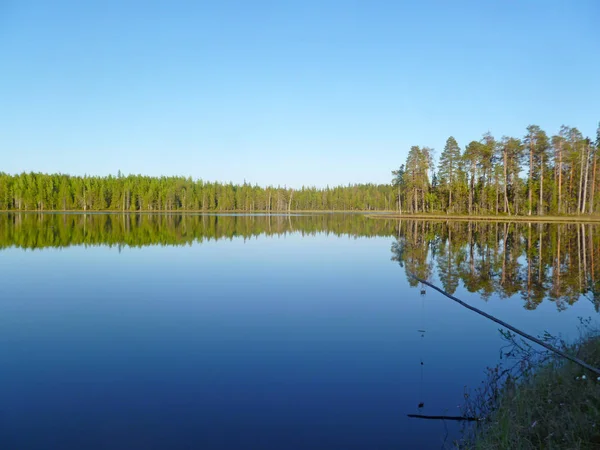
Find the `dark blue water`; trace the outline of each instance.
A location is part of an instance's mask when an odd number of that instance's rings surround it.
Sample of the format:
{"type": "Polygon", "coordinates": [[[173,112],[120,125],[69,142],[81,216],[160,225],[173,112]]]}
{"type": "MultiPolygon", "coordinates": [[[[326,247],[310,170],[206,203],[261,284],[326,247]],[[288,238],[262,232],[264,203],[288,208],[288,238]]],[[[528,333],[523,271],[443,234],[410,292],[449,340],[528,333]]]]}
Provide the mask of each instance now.
{"type": "MultiPolygon", "coordinates": [[[[111,247],[74,245],[25,251],[20,244],[0,250],[0,447],[7,449],[335,449],[441,448],[459,436],[458,424],[408,419],[406,413],[457,415],[465,386],[476,386],[483,380],[485,367],[496,363],[500,343],[497,326],[433,292],[410,288],[404,269],[390,259],[393,236],[362,237],[290,230],[286,233],[203,241],[174,246],[111,247]]],[[[542,302],[534,311],[526,310],[520,297],[502,299],[494,294],[486,301],[460,287],[455,295],[534,334],[546,331],[576,335],[577,317],[597,314],[589,301],[579,301],[560,312],[552,301],[542,302]]]]}

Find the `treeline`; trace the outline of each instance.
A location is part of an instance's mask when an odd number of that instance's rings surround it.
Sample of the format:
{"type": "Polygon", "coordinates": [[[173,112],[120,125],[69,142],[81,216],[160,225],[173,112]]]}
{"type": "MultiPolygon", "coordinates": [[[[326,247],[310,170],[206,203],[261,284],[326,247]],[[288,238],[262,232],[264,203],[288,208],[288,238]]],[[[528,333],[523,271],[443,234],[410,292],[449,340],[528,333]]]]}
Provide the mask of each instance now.
{"type": "Polygon", "coordinates": [[[397,190],[397,207],[400,211],[412,213],[438,212],[469,214],[545,215],[550,214],[594,214],[600,210],[600,126],[595,142],[583,136],[577,128],[562,126],[557,135],[549,136],[538,125],[529,125],[523,137],[511,137],[505,136],[498,140],[489,133],[484,134],[481,140],[470,142],[462,151],[455,138],[449,137],[440,156],[436,172],[434,165],[432,148],[413,146],[410,150],[405,164],[393,173],[393,183],[397,190]]]}
{"type": "Polygon", "coordinates": [[[137,175],[124,176],[120,173],[116,176],[99,177],[89,176],[73,176],[60,174],[24,173],[13,175],[0,172],[0,210],[23,211],[120,211],[131,212],[190,211],[238,211],[245,212],[256,211],[277,212],[307,210],[355,211],[384,210],[395,209],[395,189],[389,185],[362,184],[319,189],[314,187],[304,187],[298,190],[282,187],[261,187],[245,183],[241,185],[206,182],[183,177],[153,177],[137,175]]]}
{"type": "Polygon", "coordinates": [[[392,184],[360,184],[325,188],[305,187],[296,190],[285,187],[260,187],[256,185],[208,182],[182,177],[152,177],[139,175],[75,176],[60,174],[24,173],[16,175],[0,173],[0,210],[19,211],[113,211],[136,212],[189,211],[239,212],[346,211],[396,210],[403,213],[441,213],[483,215],[564,215],[597,214],[600,210],[600,126],[595,142],[581,134],[577,128],[563,126],[555,136],[549,136],[538,125],[530,125],[522,137],[503,137],[498,140],[488,132],[478,141],[471,141],[463,150],[453,137],[448,138],[435,169],[433,148],[412,146],[405,164],[393,172],[392,184]]]}
{"type": "MultiPolygon", "coordinates": [[[[432,279],[437,275],[439,282],[448,293],[454,294],[460,286],[486,300],[495,294],[503,298],[520,297],[526,309],[534,309],[547,299],[555,303],[559,310],[563,310],[584,297],[591,302],[596,310],[600,311],[600,226],[588,224],[520,223],[439,221],[401,221],[397,239],[392,246],[392,260],[397,261],[410,272],[424,279],[432,279]]],[[[415,287],[419,284],[407,274],[408,282],[415,287]]]]}

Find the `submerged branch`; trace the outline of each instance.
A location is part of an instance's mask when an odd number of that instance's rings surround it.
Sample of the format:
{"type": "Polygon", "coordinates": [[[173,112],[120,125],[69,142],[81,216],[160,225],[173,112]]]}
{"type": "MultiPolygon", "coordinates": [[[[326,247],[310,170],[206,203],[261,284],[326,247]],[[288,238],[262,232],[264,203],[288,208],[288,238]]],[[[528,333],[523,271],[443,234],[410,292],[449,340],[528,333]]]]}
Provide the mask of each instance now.
{"type": "Polygon", "coordinates": [[[407,414],[407,417],[414,418],[433,420],[442,420],[465,421],[478,421],[481,419],[473,417],[453,416],[443,416],[427,415],[411,414],[407,414]]]}

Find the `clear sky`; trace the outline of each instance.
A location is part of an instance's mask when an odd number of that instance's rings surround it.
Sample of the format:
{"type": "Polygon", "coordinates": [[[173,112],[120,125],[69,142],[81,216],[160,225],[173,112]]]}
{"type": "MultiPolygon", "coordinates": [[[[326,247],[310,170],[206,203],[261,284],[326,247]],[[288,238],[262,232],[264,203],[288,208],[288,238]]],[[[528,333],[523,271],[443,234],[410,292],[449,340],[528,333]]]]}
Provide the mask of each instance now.
{"type": "Polygon", "coordinates": [[[454,135],[462,147],[489,130],[498,138],[504,135],[522,136],[527,125],[536,123],[552,135],[563,124],[577,127],[586,135],[594,138],[600,115],[600,4],[597,0],[559,1],[350,1],[305,0],[299,1],[135,1],[131,0],[65,1],[0,0],[0,172],[40,171],[79,174],[139,173],[151,175],[182,175],[211,180],[294,186],[390,181],[390,171],[403,163],[410,145],[431,145],[438,156],[448,136],[454,135]]]}

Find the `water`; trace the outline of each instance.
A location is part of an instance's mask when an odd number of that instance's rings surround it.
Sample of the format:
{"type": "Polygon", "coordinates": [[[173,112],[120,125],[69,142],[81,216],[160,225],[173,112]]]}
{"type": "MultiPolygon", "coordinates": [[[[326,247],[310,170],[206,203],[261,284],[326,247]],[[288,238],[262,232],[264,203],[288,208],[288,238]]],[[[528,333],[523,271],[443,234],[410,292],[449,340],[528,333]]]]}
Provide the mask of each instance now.
{"type": "Polygon", "coordinates": [[[466,387],[477,387],[485,378],[485,367],[497,364],[501,342],[497,326],[427,288],[425,293],[406,275],[406,269],[431,279],[464,300],[532,334],[561,333],[568,338],[577,337],[578,317],[597,316],[600,271],[600,229],[591,225],[514,224],[373,220],[360,215],[267,216],[50,214],[0,214],[0,440],[2,448],[221,449],[356,449],[441,448],[460,436],[458,423],[407,419],[406,413],[458,415],[466,387]]]}

